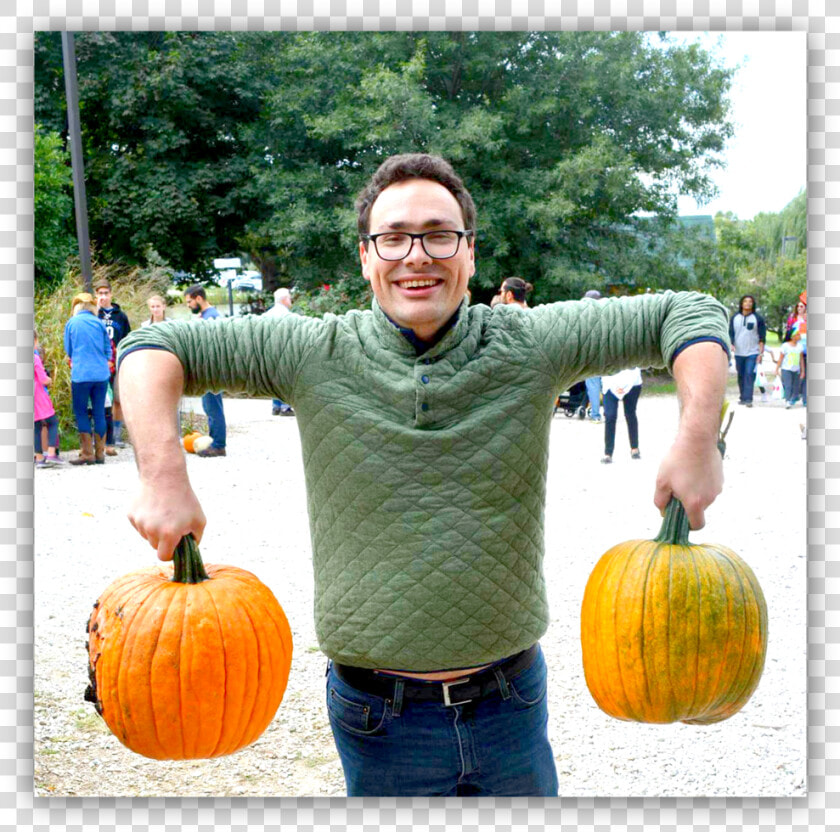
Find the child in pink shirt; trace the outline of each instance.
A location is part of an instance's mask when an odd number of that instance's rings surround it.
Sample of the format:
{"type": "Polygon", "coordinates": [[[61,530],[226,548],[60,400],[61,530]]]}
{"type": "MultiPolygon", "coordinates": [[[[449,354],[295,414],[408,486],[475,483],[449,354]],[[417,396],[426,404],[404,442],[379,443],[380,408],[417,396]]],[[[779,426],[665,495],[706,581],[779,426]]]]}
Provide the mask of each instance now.
{"type": "Polygon", "coordinates": [[[52,467],[63,462],[58,456],[56,450],[58,439],[58,419],[49,395],[46,389],[52,382],[45,370],[38,351],[38,338],[36,332],[34,340],[34,435],[35,467],[40,468],[52,467]],[[48,444],[47,455],[43,453],[41,433],[44,426],[48,429],[48,444]]]}

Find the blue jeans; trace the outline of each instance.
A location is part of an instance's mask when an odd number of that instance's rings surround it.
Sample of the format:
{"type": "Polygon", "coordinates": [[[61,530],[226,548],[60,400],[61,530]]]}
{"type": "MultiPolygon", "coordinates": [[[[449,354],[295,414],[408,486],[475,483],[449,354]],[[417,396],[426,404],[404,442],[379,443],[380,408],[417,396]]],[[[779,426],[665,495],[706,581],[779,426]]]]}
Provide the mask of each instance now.
{"type": "Polygon", "coordinates": [[[507,682],[507,691],[498,691],[468,705],[448,705],[402,698],[395,688],[394,701],[357,690],[338,677],[330,663],[326,684],[327,704],[332,731],[341,760],[349,796],[557,796],[558,784],[553,754],[547,737],[546,666],[540,649],[533,663],[507,682]]]}
{"type": "Polygon", "coordinates": [[[785,401],[793,405],[798,399],[800,394],[800,374],[798,370],[795,371],[783,369],[781,371],[783,388],[785,401]]]}
{"type": "Polygon", "coordinates": [[[46,425],[48,432],[48,447],[56,448],[58,441],[58,417],[55,413],[50,416],[42,420],[34,421],[34,450],[36,454],[42,454],[44,450],[42,446],[42,427],[46,425]]]}
{"type": "Polygon", "coordinates": [[[597,376],[585,379],[587,395],[591,406],[590,418],[595,419],[600,418],[601,377],[597,376]]]}
{"type": "Polygon", "coordinates": [[[226,424],[222,400],[223,394],[209,392],[202,395],[202,406],[208,420],[209,432],[212,439],[212,447],[222,448],[226,448],[226,424]]]}
{"type": "Polygon", "coordinates": [[[735,354],[735,361],[739,387],[739,398],[741,402],[750,403],[753,401],[753,394],[756,375],[757,355],[741,356],[735,354]]]}
{"type": "Polygon", "coordinates": [[[105,402],[107,393],[108,380],[96,382],[71,382],[72,404],[77,428],[80,433],[92,433],[91,426],[91,420],[88,414],[88,402],[90,401],[93,417],[93,426],[97,435],[104,437],[106,433],[105,402]]]}
{"type": "Polygon", "coordinates": [[[281,411],[290,410],[292,409],[290,405],[286,403],[279,399],[272,399],[272,404],[273,408],[281,409],[281,411]]]}

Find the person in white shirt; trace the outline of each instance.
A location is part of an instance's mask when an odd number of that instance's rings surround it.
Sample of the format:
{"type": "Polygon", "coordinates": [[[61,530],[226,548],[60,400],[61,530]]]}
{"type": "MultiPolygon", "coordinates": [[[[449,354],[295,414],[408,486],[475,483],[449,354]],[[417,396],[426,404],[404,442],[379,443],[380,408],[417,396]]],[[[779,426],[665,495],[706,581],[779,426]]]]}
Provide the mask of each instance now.
{"type": "Polygon", "coordinates": [[[637,367],[607,376],[602,376],[601,380],[604,393],[605,444],[605,454],[601,461],[607,464],[611,463],[615,444],[615,435],[619,400],[623,403],[624,413],[627,424],[632,459],[640,459],[638,431],[638,420],[636,414],[636,407],[642,388],[641,370],[637,367]]]}

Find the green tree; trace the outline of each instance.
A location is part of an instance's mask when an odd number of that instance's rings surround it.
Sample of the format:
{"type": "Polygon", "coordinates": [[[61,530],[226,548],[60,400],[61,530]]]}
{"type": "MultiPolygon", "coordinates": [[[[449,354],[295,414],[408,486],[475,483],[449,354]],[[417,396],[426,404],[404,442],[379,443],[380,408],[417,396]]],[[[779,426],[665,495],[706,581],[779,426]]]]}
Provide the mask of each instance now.
{"type": "Polygon", "coordinates": [[[71,185],[72,173],[69,163],[69,155],[64,148],[62,138],[58,133],[45,130],[41,125],[36,123],[34,137],[34,264],[36,285],[40,287],[57,283],[64,277],[67,259],[74,252],[75,238],[72,231],[73,209],[71,185]]]}
{"type": "MultiPolygon", "coordinates": [[[[701,48],[671,44],[666,37],[639,33],[506,32],[86,33],[76,36],[92,235],[104,256],[139,261],[149,245],[176,268],[205,273],[213,256],[245,253],[261,267],[268,289],[279,283],[311,288],[341,280],[360,281],[353,200],[379,162],[395,152],[428,151],[450,158],[479,204],[477,299],[486,299],[503,276],[520,273],[534,283],[540,300],[567,298],[596,283],[657,288],[691,278],[683,264],[650,239],[652,225],[661,236],[674,223],[676,191],[701,197],[714,193],[710,175],[732,130],[726,101],[732,74],[701,48]]],[[[61,123],[60,76],[52,33],[36,34],[37,114],[49,124],[61,123]]]]}

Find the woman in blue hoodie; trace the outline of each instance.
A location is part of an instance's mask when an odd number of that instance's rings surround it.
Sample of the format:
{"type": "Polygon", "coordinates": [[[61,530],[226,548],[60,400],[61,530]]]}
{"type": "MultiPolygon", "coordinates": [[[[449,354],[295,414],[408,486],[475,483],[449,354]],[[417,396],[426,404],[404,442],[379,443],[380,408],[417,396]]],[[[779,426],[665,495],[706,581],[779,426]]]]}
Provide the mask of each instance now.
{"type": "Polygon", "coordinates": [[[81,293],[74,298],[72,316],[65,326],[64,335],[64,346],[71,368],[72,403],[77,426],[80,436],[80,455],[70,463],[81,464],[104,463],[106,425],[105,404],[112,361],[112,345],[105,326],[97,316],[97,303],[90,293],[81,293]],[[92,407],[94,436],[91,430],[91,422],[88,412],[88,401],[92,407]]]}

